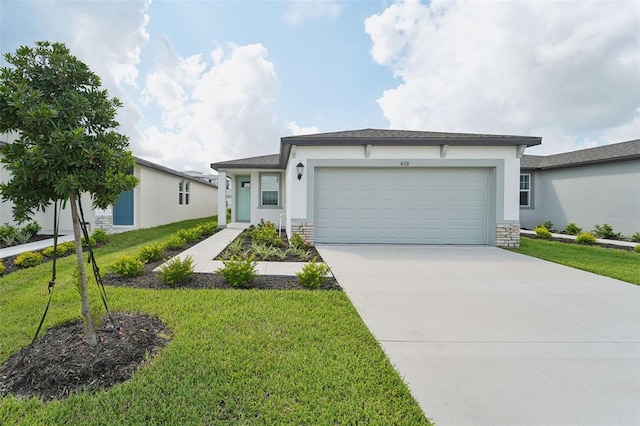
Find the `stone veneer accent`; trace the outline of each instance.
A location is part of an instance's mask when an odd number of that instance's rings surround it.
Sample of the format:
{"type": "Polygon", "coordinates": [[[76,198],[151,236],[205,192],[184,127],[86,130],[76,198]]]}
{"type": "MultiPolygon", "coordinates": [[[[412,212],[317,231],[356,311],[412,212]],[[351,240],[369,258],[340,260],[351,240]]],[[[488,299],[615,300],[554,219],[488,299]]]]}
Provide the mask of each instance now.
{"type": "Polygon", "coordinates": [[[106,231],[107,233],[111,233],[113,229],[113,220],[112,215],[95,215],[95,229],[102,229],[106,231]]]}
{"type": "Polygon", "coordinates": [[[309,244],[314,245],[314,226],[312,223],[304,222],[305,221],[295,224],[292,223],[292,232],[296,232],[302,235],[309,244]]]}
{"type": "Polygon", "coordinates": [[[503,247],[519,247],[520,237],[520,227],[519,223],[508,223],[504,224],[496,224],[496,246],[503,247]]]}

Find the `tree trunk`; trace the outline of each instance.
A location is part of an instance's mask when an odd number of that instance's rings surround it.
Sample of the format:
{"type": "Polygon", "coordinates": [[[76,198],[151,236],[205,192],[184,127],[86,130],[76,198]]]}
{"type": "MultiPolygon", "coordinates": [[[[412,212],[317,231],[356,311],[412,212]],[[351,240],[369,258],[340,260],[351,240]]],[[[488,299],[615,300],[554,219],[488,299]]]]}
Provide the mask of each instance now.
{"type": "Polygon", "coordinates": [[[77,203],[81,201],[76,199],[75,194],[70,194],[70,199],[73,227],[79,278],[78,287],[81,299],[81,312],[85,321],[85,338],[87,343],[92,346],[97,345],[97,341],[95,329],[91,314],[88,292],[87,279],[81,238],[81,234],[77,203]]]}

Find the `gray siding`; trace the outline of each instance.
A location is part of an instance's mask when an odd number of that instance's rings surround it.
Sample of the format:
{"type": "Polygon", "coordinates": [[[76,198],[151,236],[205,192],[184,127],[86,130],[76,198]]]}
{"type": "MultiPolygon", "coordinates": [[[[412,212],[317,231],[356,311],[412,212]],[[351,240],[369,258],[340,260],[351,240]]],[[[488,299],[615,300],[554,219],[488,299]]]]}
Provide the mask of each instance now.
{"type": "Polygon", "coordinates": [[[588,232],[597,224],[609,223],[615,231],[627,236],[640,231],[640,160],[634,160],[604,164],[546,170],[531,172],[533,180],[533,208],[520,208],[520,224],[526,228],[532,228],[543,221],[552,220],[556,229],[563,229],[568,223],[573,222],[588,232]]]}

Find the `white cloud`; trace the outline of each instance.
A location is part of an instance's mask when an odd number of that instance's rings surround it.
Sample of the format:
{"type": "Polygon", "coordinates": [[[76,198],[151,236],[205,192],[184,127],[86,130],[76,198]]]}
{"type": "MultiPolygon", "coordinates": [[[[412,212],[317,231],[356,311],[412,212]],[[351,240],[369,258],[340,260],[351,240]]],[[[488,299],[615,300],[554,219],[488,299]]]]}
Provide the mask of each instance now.
{"type": "Polygon", "coordinates": [[[319,132],[319,130],[316,126],[302,127],[298,126],[296,122],[294,121],[295,122],[291,122],[287,123],[287,126],[290,131],[292,135],[305,135],[317,133],[319,132]]]}
{"type": "Polygon", "coordinates": [[[293,25],[298,25],[308,20],[323,17],[335,18],[340,15],[343,6],[333,1],[317,1],[293,1],[285,13],[283,18],[286,23],[293,25]]]}
{"type": "Polygon", "coordinates": [[[462,2],[434,1],[428,4],[405,2],[391,5],[382,13],[366,19],[365,28],[372,41],[371,56],[377,63],[391,68],[400,81],[399,86],[385,91],[378,102],[391,127],[451,131],[528,134],[543,136],[543,150],[550,152],[591,143],[607,143],[639,137],[640,73],[640,10],[635,2],[462,2]]]}
{"type": "Polygon", "coordinates": [[[171,52],[172,60],[167,60],[147,76],[144,92],[147,100],[160,108],[162,115],[162,126],[153,126],[146,130],[139,148],[146,158],[180,170],[191,169],[208,172],[210,163],[235,158],[249,157],[277,152],[280,137],[289,133],[286,123],[278,120],[271,105],[277,98],[280,85],[273,64],[267,60],[268,50],[260,44],[251,44],[244,46],[230,45],[224,52],[217,48],[208,56],[213,62],[208,63],[199,55],[183,59],[171,52]]]}

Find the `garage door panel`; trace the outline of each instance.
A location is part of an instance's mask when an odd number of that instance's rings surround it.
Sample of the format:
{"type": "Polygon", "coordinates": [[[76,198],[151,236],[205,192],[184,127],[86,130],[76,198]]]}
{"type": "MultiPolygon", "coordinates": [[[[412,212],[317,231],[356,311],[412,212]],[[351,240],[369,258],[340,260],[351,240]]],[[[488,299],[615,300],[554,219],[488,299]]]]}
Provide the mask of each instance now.
{"type": "Polygon", "coordinates": [[[316,241],[320,243],[396,243],[436,244],[487,244],[488,204],[488,171],[484,169],[332,169],[317,168],[316,173],[315,223],[316,231],[316,241]]]}

